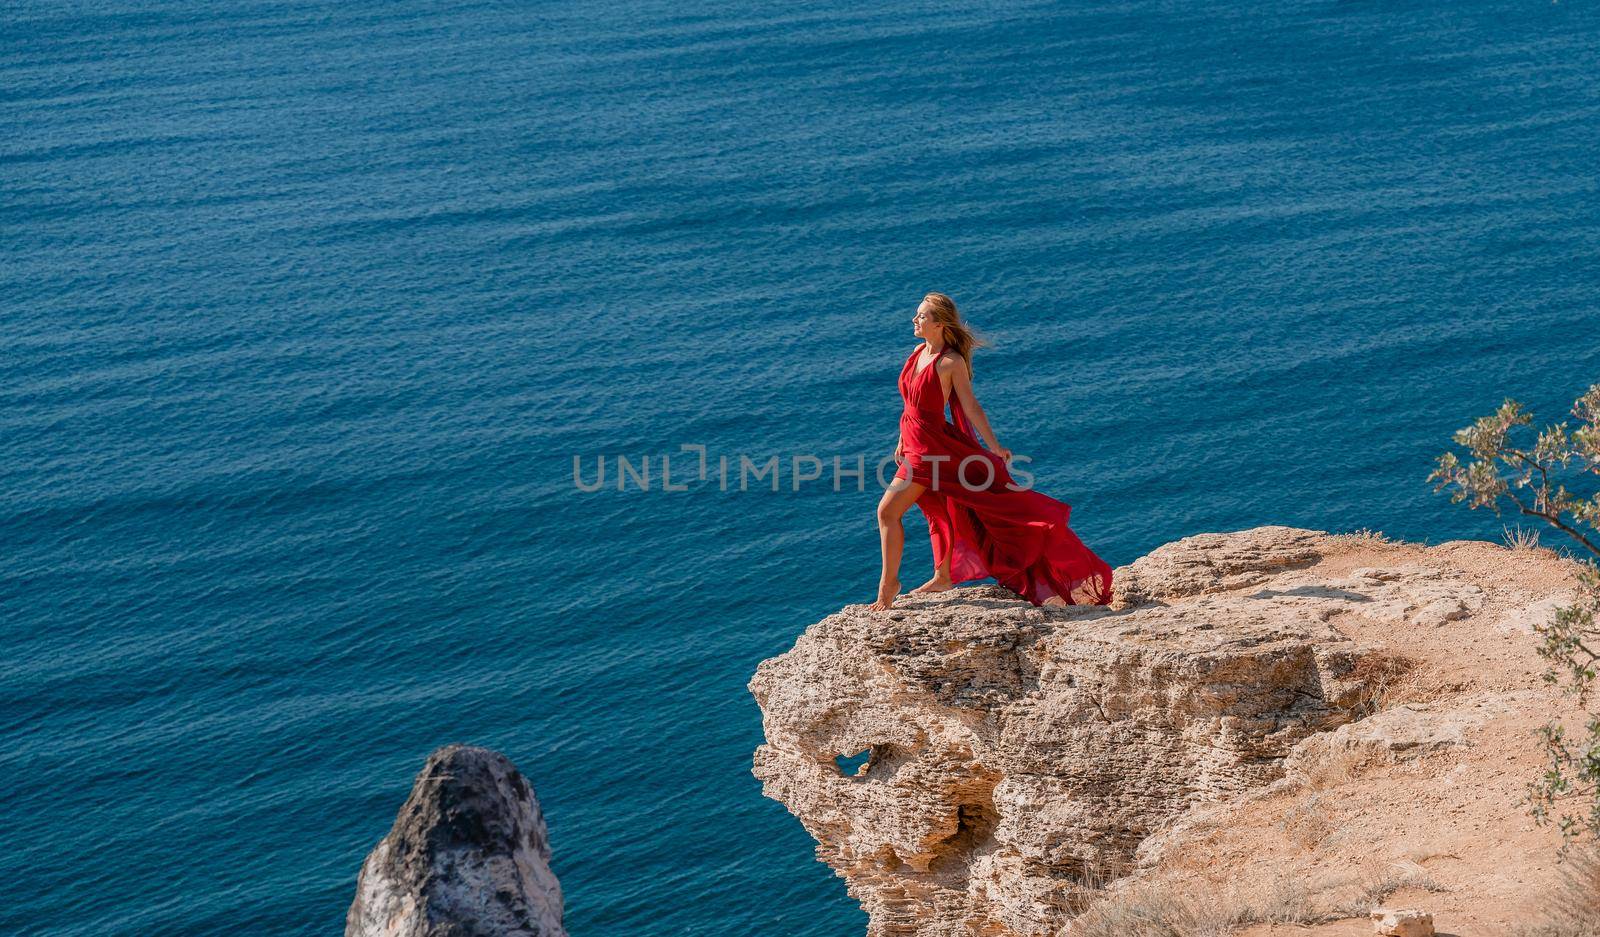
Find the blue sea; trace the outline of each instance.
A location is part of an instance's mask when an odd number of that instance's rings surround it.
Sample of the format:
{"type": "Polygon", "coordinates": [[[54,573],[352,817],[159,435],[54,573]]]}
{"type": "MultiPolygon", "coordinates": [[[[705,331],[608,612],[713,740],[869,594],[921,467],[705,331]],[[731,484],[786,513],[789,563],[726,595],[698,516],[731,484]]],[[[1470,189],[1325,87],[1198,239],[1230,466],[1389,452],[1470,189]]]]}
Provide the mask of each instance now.
{"type": "MultiPolygon", "coordinates": [[[[340,934],[361,859],[387,829],[428,751],[458,740],[502,749],[527,773],[545,807],[573,935],[852,935],[866,922],[798,825],[749,775],[761,723],[745,681],[815,619],[872,595],[879,563],[872,464],[893,449],[913,310],[928,289],[950,293],[982,337],[974,385],[1002,443],[1028,457],[1037,489],[1072,504],[1077,533],[1115,565],[1183,535],[1275,523],[1426,539],[1500,538],[1506,519],[1452,505],[1424,480],[1453,431],[1512,395],[1552,420],[1600,374],[1600,14],[1588,0],[966,3],[163,2],[16,2],[0,13],[0,817],[0,933],[65,937],[340,934]],[[737,486],[738,456],[782,459],[780,485],[737,486]],[[651,490],[616,490],[617,455],[651,462],[651,490]],[[790,458],[808,453],[828,469],[795,491],[790,458]],[[869,471],[834,491],[831,457],[869,471]],[[572,472],[591,482],[604,455],[608,487],[583,493],[572,472]]],[[[930,563],[926,527],[911,511],[904,580],[920,583],[930,563]]]]}

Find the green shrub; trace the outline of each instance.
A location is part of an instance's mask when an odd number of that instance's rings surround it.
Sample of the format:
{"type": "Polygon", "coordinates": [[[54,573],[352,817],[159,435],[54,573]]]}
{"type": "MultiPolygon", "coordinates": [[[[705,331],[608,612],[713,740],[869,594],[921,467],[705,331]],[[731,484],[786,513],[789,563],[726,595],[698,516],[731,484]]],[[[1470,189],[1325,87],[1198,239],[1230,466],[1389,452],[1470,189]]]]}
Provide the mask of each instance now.
{"type": "Polygon", "coordinates": [[[1560,530],[1582,548],[1578,596],[1572,605],[1557,610],[1551,621],[1533,625],[1541,640],[1538,652],[1548,663],[1545,679],[1575,696],[1585,715],[1580,733],[1571,733],[1557,720],[1539,729],[1549,760],[1549,769],[1529,786],[1527,804],[1536,822],[1558,824],[1566,842],[1585,835],[1600,836],[1600,717],[1591,706],[1600,656],[1600,630],[1595,623],[1600,607],[1600,545],[1596,541],[1600,522],[1600,414],[1600,385],[1596,384],[1575,402],[1570,413],[1577,424],[1556,423],[1533,435],[1531,414],[1510,398],[1493,414],[1454,434],[1454,441],[1466,450],[1464,458],[1451,451],[1441,455],[1430,478],[1440,491],[1450,491],[1452,501],[1499,512],[1508,508],[1560,530]]]}

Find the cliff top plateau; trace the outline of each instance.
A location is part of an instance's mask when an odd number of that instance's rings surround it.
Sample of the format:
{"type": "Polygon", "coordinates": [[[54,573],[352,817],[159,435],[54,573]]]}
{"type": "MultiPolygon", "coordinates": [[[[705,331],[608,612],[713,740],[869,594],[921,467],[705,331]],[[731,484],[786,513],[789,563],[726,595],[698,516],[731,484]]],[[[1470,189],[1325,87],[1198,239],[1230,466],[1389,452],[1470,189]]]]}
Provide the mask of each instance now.
{"type": "Polygon", "coordinates": [[[852,605],[810,626],[789,651],[761,664],[749,685],[762,710],[766,742],[755,754],[755,774],[816,839],[818,857],[833,868],[869,914],[871,935],[1048,935],[1373,934],[1373,909],[1423,908],[1440,934],[1533,934],[1559,876],[1556,832],[1536,826],[1518,801],[1543,766],[1537,726],[1577,711],[1543,679],[1532,628],[1574,592],[1573,565],[1548,550],[1459,541],[1428,547],[1361,535],[1266,527],[1177,540],[1116,571],[1116,597],[1111,607],[1036,608],[994,585],[905,598],[888,613],[852,605]]]}

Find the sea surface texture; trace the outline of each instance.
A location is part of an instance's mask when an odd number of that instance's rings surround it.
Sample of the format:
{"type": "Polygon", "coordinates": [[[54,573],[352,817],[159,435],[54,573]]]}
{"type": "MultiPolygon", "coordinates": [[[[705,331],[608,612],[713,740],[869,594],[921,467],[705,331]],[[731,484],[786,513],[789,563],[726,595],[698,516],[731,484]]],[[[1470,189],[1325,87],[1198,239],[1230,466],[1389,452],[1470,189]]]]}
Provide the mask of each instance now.
{"type": "MultiPolygon", "coordinates": [[[[795,820],[761,793],[748,768],[762,732],[746,679],[816,618],[873,595],[878,561],[873,465],[893,449],[912,312],[928,289],[949,292],[990,345],[977,353],[975,386],[1002,443],[1027,457],[1038,489],[1073,504],[1076,531],[1115,565],[1191,533],[1277,523],[1423,539],[1499,538],[1508,519],[1451,505],[1424,481],[1451,432],[1513,395],[1552,420],[1600,374],[1600,14],[1591,2],[1367,2],[809,3],[21,2],[0,11],[0,767],[3,774],[0,933],[72,937],[338,934],[362,857],[385,832],[429,750],[458,740],[501,749],[528,773],[545,805],[573,935],[850,935],[866,923],[795,820]],[[650,490],[617,490],[617,455],[648,462],[650,490]],[[792,458],[811,455],[825,470],[796,489],[792,458]],[[780,471],[739,488],[740,456],[780,471]],[[867,478],[832,480],[863,454],[867,478]]],[[[928,575],[927,528],[909,513],[906,586],[928,575]]]]}

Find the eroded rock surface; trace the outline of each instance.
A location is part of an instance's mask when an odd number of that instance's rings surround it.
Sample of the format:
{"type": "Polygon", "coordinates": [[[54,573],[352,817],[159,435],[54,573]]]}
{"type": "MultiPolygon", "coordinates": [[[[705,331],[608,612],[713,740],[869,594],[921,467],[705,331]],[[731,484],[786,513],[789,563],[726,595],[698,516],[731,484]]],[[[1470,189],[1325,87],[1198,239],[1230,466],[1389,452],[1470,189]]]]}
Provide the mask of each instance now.
{"type": "Polygon", "coordinates": [[[389,833],[372,850],[360,871],[356,896],[347,916],[346,937],[564,937],[561,889],[548,864],[551,856],[543,813],[527,780],[504,755],[487,749],[455,745],[436,750],[427,760],[389,833]]]}
{"type": "MultiPolygon", "coordinates": [[[[761,663],[749,686],[761,707],[767,741],[755,754],[755,772],[768,795],[784,803],[818,842],[818,857],[835,869],[870,915],[873,935],[1042,935],[1062,932],[1093,887],[1133,870],[1141,844],[1188,813],[1260,789],[1284,776],[1286,758],[1301,742],[1366,715],[1381,649],[1347,639],[1331,622],[1356,609],[1403,627],[1433,627],[1482,606],[1482,591],[1468,580],[1423,565],[1319,574],[1314,567],[1331,538],[1316,531],[1277,527],[1190,538],[1165,546],[1118,572],[1115,608],[1036,608],[993,585],[907,599],[887,614],[851,606],[809,627],[789,652],[761,663]]],[[[1393,716],[1389,738],[1418,731],[1421,715],[1393,716]]],[[[1453,743],[1454,725],[1431,728],[1422,744],[1453,743]]]]}

